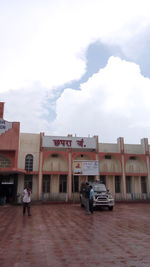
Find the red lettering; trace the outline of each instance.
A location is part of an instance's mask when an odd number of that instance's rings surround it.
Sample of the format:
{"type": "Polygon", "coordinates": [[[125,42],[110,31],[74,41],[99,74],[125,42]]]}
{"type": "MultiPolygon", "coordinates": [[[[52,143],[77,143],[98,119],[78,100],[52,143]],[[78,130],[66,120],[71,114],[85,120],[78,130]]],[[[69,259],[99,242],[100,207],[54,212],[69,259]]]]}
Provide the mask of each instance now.
{"type": "Polygon", "coordinates": [[[78,140],[76,141],[78,145],[79,146],[83,147],[84,139],[83,141],[83,137],[81,140],[78,140]]]}
{"type": "Polygon", "coordinates": [[[60,140],[53,140],[55,146],[59,146],[60,144],[60,140]]]}
{"type": "Polygon", "coordinates": [[[66,140],[66,144],[69,148],[70,146],[71,148],[72,140],[66,140]]]}
{"type": "Polygon", "coordinates": [[[71,147],[72,141],[73,140],[56,139],[53,140],[55,146],[57,146],[61,145],[65,147],[65,146],[70,147],[71,147]]]}

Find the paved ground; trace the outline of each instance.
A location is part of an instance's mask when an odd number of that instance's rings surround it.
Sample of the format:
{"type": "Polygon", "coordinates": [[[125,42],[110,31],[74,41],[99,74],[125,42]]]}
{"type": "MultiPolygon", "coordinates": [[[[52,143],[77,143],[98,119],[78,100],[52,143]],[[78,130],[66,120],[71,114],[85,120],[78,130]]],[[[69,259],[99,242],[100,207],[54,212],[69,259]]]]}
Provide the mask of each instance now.
{"type": "Polygon", "coordinates": [[[92,215],[86,215],[83,208],[82,210],[78,204],[73,205],[65,204],[36,205],[32,206],[32,217],[22,216],[22,206],[0,206],[0,267],[28,267],[32,266],[41,267],[95,267],[93,266],[108,267],[150,267],[150,204],[116,204],[114,211],[97,211],[92,215]]]}

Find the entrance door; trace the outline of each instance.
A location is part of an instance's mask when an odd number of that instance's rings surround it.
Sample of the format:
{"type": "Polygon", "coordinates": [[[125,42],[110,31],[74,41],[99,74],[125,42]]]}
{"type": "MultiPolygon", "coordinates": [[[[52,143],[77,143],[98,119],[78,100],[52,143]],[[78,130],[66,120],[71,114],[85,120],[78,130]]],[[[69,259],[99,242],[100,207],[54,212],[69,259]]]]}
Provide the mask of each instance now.
{"type": "Polygon", "coordinates": [[[100,175],[100,182],[106,185],[106,176],[104,175],[100,175]]]}
{"type": "Polygon", "coordinates": [[[2,184],[1,187],[1,194],[3,199],[4,197],[4,201],[5,203],[9,203],[13,202],[13,189],[14,185],[4,184],[2,184]]]}
{"type": "Polygon", "coordinates": [[[13,174],[14,175],[3,176],[5,175],[0,175],[0,198],[3,204],[4,203],[11,203],[15,202],[16,198],[17,190],[17,177],[18,179],[17,175],[13,174]]]}

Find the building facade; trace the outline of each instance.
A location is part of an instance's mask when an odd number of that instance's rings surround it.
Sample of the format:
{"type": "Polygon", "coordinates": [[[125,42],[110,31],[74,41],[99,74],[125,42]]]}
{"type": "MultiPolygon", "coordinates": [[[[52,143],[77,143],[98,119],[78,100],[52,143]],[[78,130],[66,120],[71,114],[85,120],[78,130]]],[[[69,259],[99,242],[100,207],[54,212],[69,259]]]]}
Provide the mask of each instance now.
{"type": "Polygon", "coordinates": [[[148,138],[142,138],[140,144],[124,144],[124,137],[119,137],[115,143],[99,143],[98,136],[88,137],[78,137],[70,135],[66,136],[47,136],[43,133],[36,134],[26,133],[20,133],[20,122],[9,122],[3,119],[4,109],[4,103],[0,101],[0,201],[8,203],[21,202],[21,195],[24,187],[27,183],[32,189],[32,197],[33,201],[78,201],[81,182],[99,180],[104,183],[114,196],[116,200],[127,200],[150,199],[150,160],[148,138]]]}

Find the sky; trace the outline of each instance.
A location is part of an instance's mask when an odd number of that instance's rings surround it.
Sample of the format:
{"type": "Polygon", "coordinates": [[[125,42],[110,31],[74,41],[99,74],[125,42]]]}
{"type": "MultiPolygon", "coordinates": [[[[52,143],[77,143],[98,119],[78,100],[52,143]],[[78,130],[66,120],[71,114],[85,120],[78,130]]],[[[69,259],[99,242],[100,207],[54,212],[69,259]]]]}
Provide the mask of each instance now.
{"type": "Polygon", "coordinates": [[[43,132],[47,135],[65,136],[69,134],[85,137],[97,135],[101,143],[116,143],[118,137],[124,137],[125,143],[140,144],[142,138],[149,138],[150,134],[150,28],[150,0],[41,0],[28,0],[24,1],[14,0],[0,0],[0,101],[5,102],[4,118],[8,121],[20,121],[21,132],[36,133],[43,132]]]}

